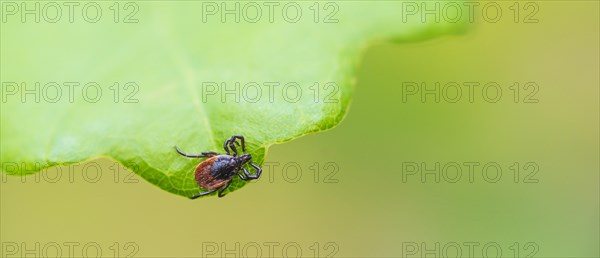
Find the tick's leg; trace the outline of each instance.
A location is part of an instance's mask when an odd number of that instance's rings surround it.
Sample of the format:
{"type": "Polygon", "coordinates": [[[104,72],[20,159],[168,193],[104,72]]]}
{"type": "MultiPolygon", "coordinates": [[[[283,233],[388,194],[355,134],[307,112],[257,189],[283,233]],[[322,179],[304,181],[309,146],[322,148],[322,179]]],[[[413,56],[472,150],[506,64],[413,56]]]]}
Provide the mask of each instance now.
{"type": "Polygon", "coordinates": [[[252,176],[245,167],[241,167],[243,168],[241,169],[243,172],[244,173],[240,173],[238,174],[241,179],[245,181],[248,181],[254,179],[250,177],[252,177],[252,176]]]}
{"type": "Polygon", "coordinates": [[[242,151],[246,152],[245,151],[245,140],[243,136],[241,135],[233,135],[233,136],[225,141],[223,146],[228,155],[231,155],[231,152],[233,152],[233,156],[237,156],[237,148],[235,147],[236,143],[237,145],[242,147],[242,151]]]}
{"type": "Polygon", "coordinates": [[[237,156],[237,149],[235,147],[234,141],[233,141],[230,139],[229,139],[224,142],[224,146],[223,147],[227,154],[227,155],[231,155],[232,152],[233,154],[233,156],[237,156]]]}
{"type": "Polygon", "coordinates": [[[228,149],[228,145],[230,141],[228,138],[224,143],[223,148],[228,156],[229,154],[230,156],[230,150],[228,149]]]}
{"type": "Polygon", "coordinates": [[[245,140],[243,136],[241,135],[233,135],[230,139],[230,140],[235,142],[237,143],[236,140],[239,139],[241,144],[237,144],[240,145],[241,145],[242,149],[242,151],[246,152],[245,151],[245,140]]]}
{"type": "Polygon", "coordinates": [[[195,199],[199,197],[207,195],[215,192],[218,189],[215,189],[205,192],[198,193],[198,194],[191,197],[189,198],[191,199],[195,199]]]}
{"type": "Polygon", "coordinates": [[[200,154],[189,154],[182,152],[176,145],[175,147],[176,151],[181,155],[187,157],[194,158],[198,158],[211,157],[219,155],[218,153],[214,152],[203,152],[200,154]]]}
{"type": "Polygon", "coordinates": [[[237,150],[235,146],[236,143],[238,143],[234,140],[230,139],[229,142],[229,147],[232,152],[233,156],[237,156],[237,150]]]}
{"type": "Polygon", "coordinates": [[[236,156],[237,154],[237,149],[235,148],[235,144],[239,144],[238,145],[240,144],[236,142],[230,138],[225,141],[223,147],[227,154],[227,155],[231,155],[231,151],[233,151],[234,155],[232,156],[236,156]]]}
{"type": "Polygon", "coordinates": [[[231,181],[228,182],[228,183],[219,189],[218,193],[218,197],[220,198],[224,196],[223,192],[228,188],[231,183],[231,181]]]}
{"type": "Polygon", "coordinates": [[[245,176],[248,179],[243,179],[245,180],[249,180],[258,179],[260,176],[262,172],[262,170],[260,167],[253,163],[250,163],[250,165],[256,169],[256,173],[254,174],[250,174],[246,168],[242,168],[244,172],[245,176]]]}

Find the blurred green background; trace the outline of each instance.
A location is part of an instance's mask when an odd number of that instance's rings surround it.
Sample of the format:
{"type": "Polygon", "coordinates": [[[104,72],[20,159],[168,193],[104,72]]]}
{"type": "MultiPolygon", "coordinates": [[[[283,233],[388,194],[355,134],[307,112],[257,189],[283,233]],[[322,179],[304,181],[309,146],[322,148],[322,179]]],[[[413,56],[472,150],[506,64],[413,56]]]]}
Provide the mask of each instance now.
{"type": "MultiPolygon", "coordinates": [[[[99,165],[101,178],[97,183],[86,182],[81,175],[84,163],[71,169],[59,168],[63,173],[57,184],[31,177],[19,178],[2,175],[0,233],[4,255],[9,247],[35,249],[35,244],[59,243],[66,250],[65,243],[76,241],[75,256],[79,256],[85,243],[99,243],[103,256],[126,255],[135,250],[135,257],[239,256],[256,254],[255,242],[266,257],[272,241],[275,258],[281,256],[284,249],[293,257],[297,246],[305,257],[333,254],[337,257],[398,256],[456,256],[456,245],[461,246],[462,257],[468,257],[469,243],[474,242],[474,257],[481,257],[485,245],[491,257],[498,246],[504,257],[525,256],[533,252],[535,257],[599,257],[599,231],[599,4],[595,1],[539,1],[538,23],[516,23],[510,19],[502,19],[497,23],[478,22],[464,35],[443,37],[423,42],[394,44],[378,42],[366,51],[358,73],[358,82],[352,105],[346,119],[333,130],[301,138],[269,149],[267,164],[279,164],[278,168],[266,168],[261,180],[223,198],[210,198],[192,201],[165,192],[121,169],[115,182],[115,163],[105,159],[92,161],[99,165]],[[403,82],[424,82],[432,89],[436,83],[459,82],[499,83],[503,91],[501,100],[493,104],[484,100],[476,88],[473,104],[468,102],[464,91],[461,101],[434,103],[432,94],[423,102],[418,94],[402,100],[403,82]],[[430,169],[437,163],[444,164],[471,162],[497,163],[503,170],[497,183],[486,182],[479,165],[471,183],[464,167],[461,179],[454,184],[442,177],[439,183],[429,174],[422,183],[421,174],[409,175],[402,165],[422,162],[430,169]],[[515,83],[536,82],[538,103],[522,103],[528,91],[522,90],[517,104],[509,87],[515,83]],[[285,164],[298,164],[302,175],[294,183],[295,169],[283,170],[285,164]],[[528,161],[540,170],[528,179],[532,167],[522,168],[528,161]],[[520,163],[521,171],[515,183],[514,162],[520,163]],[[320,171],[315,179],[315,162],[320,171]],[[125,245],[133,241],[135,248],[125,245]]],[[[55,177],[56,169],[45,172],[55,177]]]]}

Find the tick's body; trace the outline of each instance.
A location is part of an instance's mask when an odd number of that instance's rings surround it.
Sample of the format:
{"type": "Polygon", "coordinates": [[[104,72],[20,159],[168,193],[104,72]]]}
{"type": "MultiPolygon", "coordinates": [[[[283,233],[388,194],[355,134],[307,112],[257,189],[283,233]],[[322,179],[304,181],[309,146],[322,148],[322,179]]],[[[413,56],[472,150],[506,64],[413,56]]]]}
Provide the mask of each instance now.
{"type": "Polygon", "coordinates": [[[194,158],[200,158],[209,157],[196,167],[195,172],[195,179],[199,186],[208,190],[191,197],[193,199],[212,193],[218,190],[218,196],[223,197],[223,192],[230,184],[236,174],[243,180],[248,180],[257,179],[261,176],[262,169],[250,161],[252,157],[249,153],[238,156],[235,145],[241,146],[243,151],[245,151],[245,144],[243,136],[236,135],[225,141],[224,146],[227,155],[223,155],[213,152],[203,152],[202,154],[194,155],[187,154],[175,147],[178,153],[184,156],[194,158]],[[257,170],[255,174],[250,174],[244,166],[247,163],[257,170]],[[239,139],[241,144],[235,140],[239,139]]]}
{"type": "Polygon", "coordinates": [[[207,189],[214,189],[219,188],[226,184],[231,177],[227,175],[230,173],[224,173],[213,168],[212,165],[216,162],[217,157],[212,157],[202,162],[196,167],[195,172],[195,179],[198,183],[200,187],[207,189]]]}
{"type": "Polygon", "coordinates": [[[214,156],[202,162],[196,167],[195,172],[195,178],[198,183],[200,187],[207,189],[214,189],[219,188],[227,184],[240,169],[242,164],[236,161],[236,157],[228,155],[217,155],[219,156],[214,156]]]}

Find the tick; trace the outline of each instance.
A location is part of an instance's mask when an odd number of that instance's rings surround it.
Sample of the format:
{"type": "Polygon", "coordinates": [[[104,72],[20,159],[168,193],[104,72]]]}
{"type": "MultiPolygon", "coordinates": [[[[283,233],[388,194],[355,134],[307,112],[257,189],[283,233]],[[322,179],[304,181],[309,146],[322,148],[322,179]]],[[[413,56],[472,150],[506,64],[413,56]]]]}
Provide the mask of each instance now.
{"type": "Polygon", "coordinates": [[[218,197],[224,197],[223,193],[230,185],[235,175],[238,175],[240,179],[247,181],[257,179],[260,177],[262,170],[259,166],[251,162],[252,158],[250,154],[243,154],[238,156],[238,152],[236,146],[241,146],[242,151],[245,152],[245,141],[243,135],[235,135],[225,141],[223,147],[227,154],[221,154],[214,152],[204,152],[195,155],[183,153],[176,145],[175,148],[180,155],[191,158],[208,158],[197,165],[195,169],[195,179],[199,186],[207,190],[199,193],[189,198],[195,199],[218,191],[218,197]],[[257,171],[251,175],[248,170],[243,166],[247,163],[257,171]]]}

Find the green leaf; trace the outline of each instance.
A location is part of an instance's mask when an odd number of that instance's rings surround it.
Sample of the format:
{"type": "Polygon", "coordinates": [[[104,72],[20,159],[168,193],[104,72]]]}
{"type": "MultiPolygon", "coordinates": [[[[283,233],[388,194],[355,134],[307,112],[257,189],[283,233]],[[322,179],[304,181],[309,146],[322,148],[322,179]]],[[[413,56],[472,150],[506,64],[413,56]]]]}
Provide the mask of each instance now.
{"type": "MultiPolygon", "coordinates": [[[[370,42],[382,40],[411,41],[464,30],[466,22],[435,21],[431,16],[425,22],[420,15],[407,15],[405,3],[392,1],[296,2],[287,8],[287,17],[282,14],[286,2],[279,2],[271,14],[264,2],[256,2],[262,12],[257,22],[253,23],[256,7],[240,1],[240,23],[235,21],[235,15],[210,15],[211,2],[189,1],[125,2],[98,2],[102,14],[97,22],[93,10],[85,17],[80,14],[85,2],[77,5],[71,23],[66,6],[62,8],[63,16],[54,24],[43,14],[39,23],[33,21],[34,16],[25,16],[28,20],[21,22],[21,15],[7,15],[7,21],[1,24],[1,68],[2,90],[0,158],[3,172],[16,175],[35,173],[48,167],[73,163],[104,156],[120,162],[153,184],[167,191],[184,196],[194,195],[200,190],[193,178],[193,169],[200,160],[184,158],[174,151],[174,144],[190,154],[208,151],[222,152],[222,141],[234,134],[244,134],[255,162],[262,164],[269,145],[285,142],[304,135],[329,129],[338,124],[346,114],[353,91],[355,71],[361,52],[370,42]],[[298,18],[294,12],[299,6],[302,13],[298,18]],[[238,87],[239,92],[223,95],[238,87]],[[263,92],[257,98],[257,87],[263,92]]],[[[230,191],[241,188],[245,183],[236,177],[230,191]]],[[[227,9],[235,8],[235,2],[227,2],[227,9]]]]}

